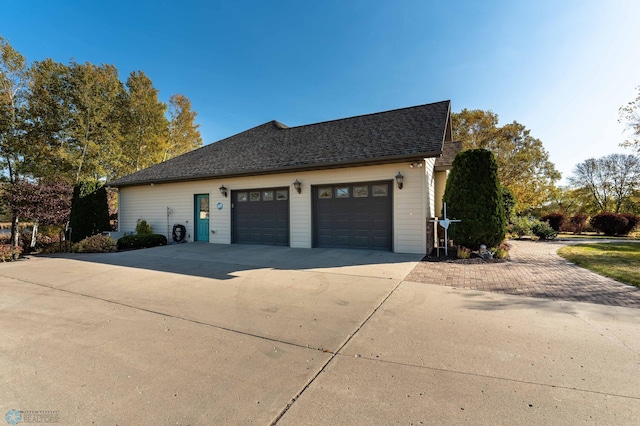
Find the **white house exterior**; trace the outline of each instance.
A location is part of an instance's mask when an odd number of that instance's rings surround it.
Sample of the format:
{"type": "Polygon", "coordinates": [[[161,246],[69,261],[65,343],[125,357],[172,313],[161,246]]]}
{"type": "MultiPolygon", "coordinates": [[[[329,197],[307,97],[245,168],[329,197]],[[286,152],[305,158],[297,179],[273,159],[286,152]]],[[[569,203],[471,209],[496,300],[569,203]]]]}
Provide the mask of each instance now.
{"type": "Polygon", "coordinates": [[[401,253],[428,253],[427,232],[428,218],[436,215],[436,198],[441,199],[443,185],[435,180],[448,167],[440,161],[436,169],[436,159],[442,156],[444,144],[451,139],[450,107],[449,100],[439,103],[291,128],[274,121],[109,183],[119,189],[119,233],[132,233],[140,219],[145,219],[157,233],[165,234],[171,242],[174,224],[185,226],[187,242],[270,244],[287,245],[294,248],[339,247],[389,250],[401,253]]]}

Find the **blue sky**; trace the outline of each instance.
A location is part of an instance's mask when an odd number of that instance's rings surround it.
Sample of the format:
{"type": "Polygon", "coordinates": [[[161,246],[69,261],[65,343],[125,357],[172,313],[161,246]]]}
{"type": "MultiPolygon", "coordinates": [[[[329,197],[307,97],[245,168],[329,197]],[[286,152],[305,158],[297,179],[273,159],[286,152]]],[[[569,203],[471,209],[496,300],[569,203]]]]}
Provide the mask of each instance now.
{"type": "Polygon", "coordinates": [[[115,64],[124,82],[131,71],[142,70],[151,78],[165,103],[174,92],[190,97],[206,144],[274,119],[293,126],[451,99],[454,112],[463,109],[490,109],[499,115],[501,124],[515,120],[527,126],[543,142],[553,161],[566,179],[578,162],[616,152],[628,152],[617,146],[624,139],[623,126],[618,123],[618,107],[635,98],[640,81],[640,2],[635,0],[435,1],[378,1],[213,1],[55,1],[1,0],[0,34],[30,61],[51,57],[55,60],[115,64]]]}

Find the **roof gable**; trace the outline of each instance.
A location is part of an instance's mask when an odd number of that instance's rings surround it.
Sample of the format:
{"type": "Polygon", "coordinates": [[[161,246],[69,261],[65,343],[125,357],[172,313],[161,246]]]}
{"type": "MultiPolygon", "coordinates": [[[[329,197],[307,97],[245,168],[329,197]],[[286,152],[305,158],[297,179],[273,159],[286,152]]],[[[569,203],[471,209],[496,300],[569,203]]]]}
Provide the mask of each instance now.
{"type": "Polygon", "coordinates": [[[108,183],[113,186],[123,186],[163,182],[170,182],[222,177],[266,174],[292,171],[343,167],[372,164],[380,164],[408,159],[415,159],[441,156],[450,120],[450,101],[436,103],[347,118],[294,127],[288,127],[274,120],[227,138],[108,183]]]}
{"type": "Polygon", "coordinates": [[[458,152],[462,150],[462,141],[445,141],[443,148],[443,152],[441,156],[436,159],[435,166],[435,171],[442,171],[451,170],[453,162],[458,152]]]}

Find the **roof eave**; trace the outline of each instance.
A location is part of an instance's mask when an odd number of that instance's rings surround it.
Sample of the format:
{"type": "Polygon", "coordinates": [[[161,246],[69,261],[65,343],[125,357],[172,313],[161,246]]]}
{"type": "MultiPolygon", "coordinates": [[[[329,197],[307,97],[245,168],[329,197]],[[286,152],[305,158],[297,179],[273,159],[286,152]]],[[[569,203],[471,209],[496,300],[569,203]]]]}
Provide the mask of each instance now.
{"type": "Polygon", "coordinates": [[[352,160],[343,162],[337,162],[321,164],[299,165],[281,167],[270,169],[266,169],[223,174],[218,174],[202,175],[183,177],[173,177],[158,179],[149,179],[119,184],[114,184],[107,182],[107,186],[118,188],[136,186],[165,183],[175,183],[204,180],[209,180],[252,176],[271,175],[276,174],[320,170],[337,169],[349,167],[357,167],[390,164],[406,161],[411,162],[416,161],[420,161],[426,158],[438,157],[443,153],[440,151],[429,152],[382,157],[371,159],[352,160]]]}

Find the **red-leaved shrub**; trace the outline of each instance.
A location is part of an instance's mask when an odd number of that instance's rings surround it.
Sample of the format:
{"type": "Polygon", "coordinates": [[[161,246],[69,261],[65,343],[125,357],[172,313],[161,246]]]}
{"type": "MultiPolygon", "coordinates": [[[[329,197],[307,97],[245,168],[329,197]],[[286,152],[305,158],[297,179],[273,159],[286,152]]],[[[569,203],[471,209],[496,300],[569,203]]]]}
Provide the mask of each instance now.
{"type": "Polygon", "coordinates": [[[621,231],[620,235],[628,235],[635,230],[640,222],[640,217],[633,214],[623,214],[622,216],[626,218],[628,222],[627,226],[623,229],[621,231]]]}
{"type": "Polygon", "coordinates": [[[551,213],[546,215],[541,218],[542,221],[547,221],[553,230],[559,232],[563,226],[566,220],[564,214],[557,212],[555,213],[551,213]]]}
{"type": "Polygon", "coordinates": [[[585,232],[587,225],[588,215],[584,214],[576,214],[569,219],[568,230],[573,233],[578,234],[585,232]]]}
{"type": "Polygon", "coordinates": [[[628,226],[629,221],[626,217],[620,214],[609,212],[603,212],[590,218],[590,224],[597,230],[607,235],[613,236],[618,235],[623,235],[623,231],[625,231],[628,226]]]}

